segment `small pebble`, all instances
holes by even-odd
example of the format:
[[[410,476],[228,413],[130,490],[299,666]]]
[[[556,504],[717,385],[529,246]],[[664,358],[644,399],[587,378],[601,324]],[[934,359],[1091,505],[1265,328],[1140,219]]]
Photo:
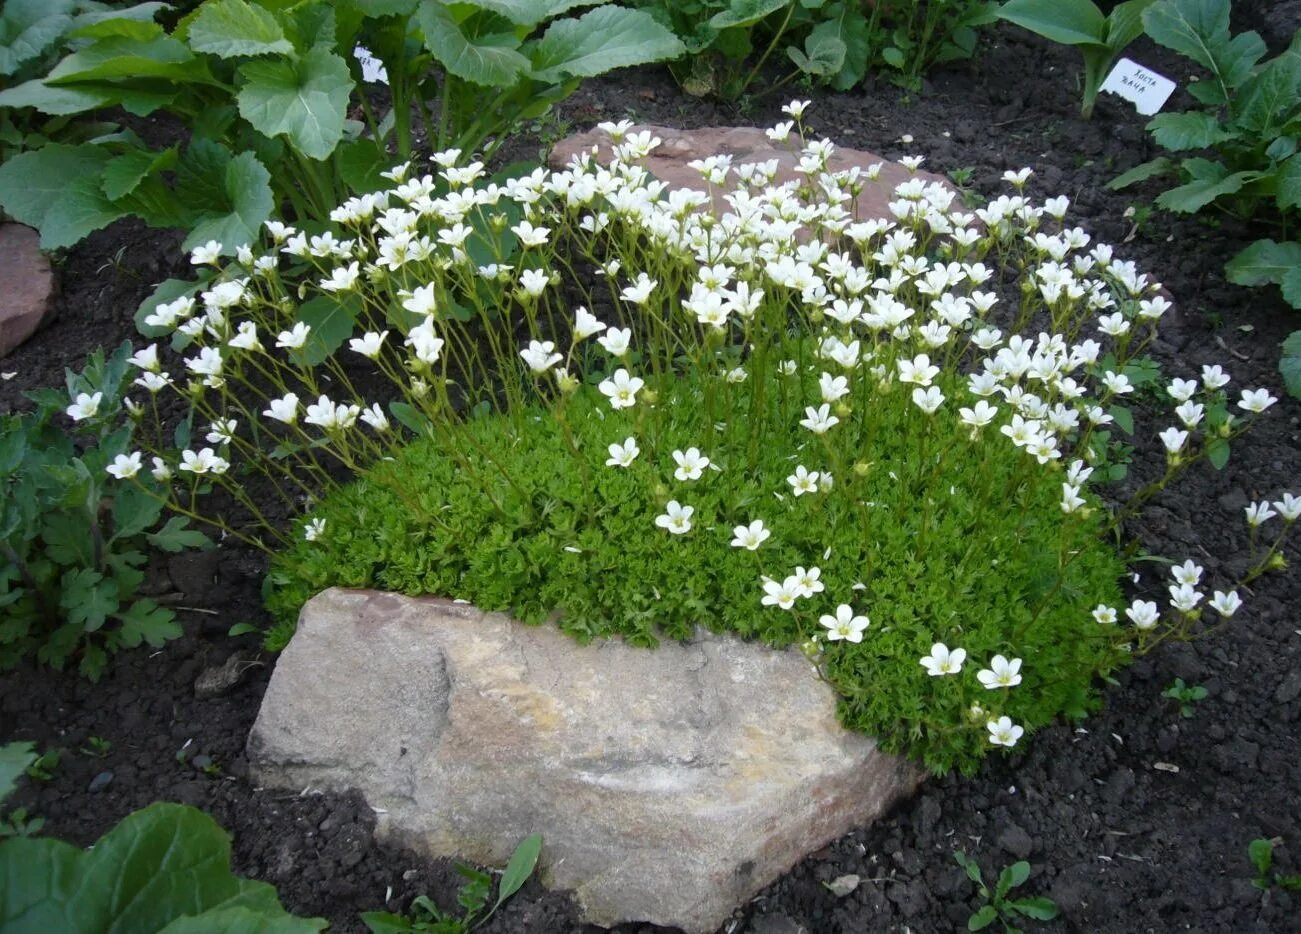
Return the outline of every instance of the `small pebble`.
[[[114,772],[110,770],[106,770],[96,774],[89,784],[88,789],[89,793],[97,793],[108,787],[112,782],[114,778]]]

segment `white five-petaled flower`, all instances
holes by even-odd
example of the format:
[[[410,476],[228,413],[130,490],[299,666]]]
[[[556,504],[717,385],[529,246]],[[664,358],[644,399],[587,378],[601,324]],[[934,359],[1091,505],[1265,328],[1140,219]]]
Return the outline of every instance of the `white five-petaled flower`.
[[[1205,595],[1189,584],[1180,583],[1169,586],[1170,603],[1175,609],[1185,613],[1191,613]]]
[[[1118,614],[1115,608],[1100,603],[1092,612],[1092,616],[1098,623],[1108,625],[1115,624],[1118,619]]]
[[[1223,592],[1216,590],[1209,605],[1218,612],[1223,618],[1228,618],[1234,615],[1241,606],[1243,602],[1236,591]]]
[[[523,359],[533,373],[542,374],[561,361],[563,356],[555,352],[555,346],[553,342],[532,340],[526,349],[519,352],[519,356]]]
[[[541,295],[549,282],[549,276],[544,270],[526,269],[520,275],[520,287],[526,295],[535,298]]]
[[[998,411],[998,407],[983,399],[979,399],[971,408],[966,407],[960,408],[959,412],[962,423],[974,429],[978,429],[989,425]]]
[[[645,383],[641,378],[631,376],[626,369],[620,368],[609,378],[602,381],[598,387],[601,392],[608,397],[612,408],[617,409],[629,408],[636,404],[636,393],[641,390]]]
[[[291,392],[278,399],[272,399],[268,401],[268,409],[264,410],[262,414],[267,417],[283,423],[292,425],[296,422],[298,415],[299,398],[295,393]]]
[[[1159,437],[1169,454],[1175,454],[1182,450],[1189,436],[1187,431],[1171,426],[1159,433]]]
[[[824,403],[817,408],[806,406],[804,419],[800,420],[799,424],[816,434],[822,435],[839,423],[840,419],[834,415],[830,414],[830,407],[828,403]]]
[[[608,446],[609,456],[605,462],[607,466],[626,468],[630,466],[640,452],[635,437],[629,436],[622,444],[613,443]]]
[[[929,356],[925,354],[921,354],[910,360],[901,359],[897,362],[898,374],[900,382],[915,383],[923,387],[930,386],[932,381],[939,372],[939,367],[931,364]]]
[[[306,343],[311,330],[311,326],[304,322],[298,322],[289,331],[283,331],[278,334],[275,346],[279,348],[294,350],[301,349]]]
[[[334,269],[330,276],[320,282],[322,290],[330,292],[338,292],[350,290],[355,285],[360,273],[359,262],[354,260],[346,267],[339,267]]]
[[[798,595],[802,597],[810,597],[825,590],[825,585],[820,579],[821,571],[819,567],[813,567],[805,568],[799,565],[792,576]]]
[[[1156,604],[1152,601],[1134,600],[1125,611],[1126,615],[1138,630],[1149,630],[1155,627],[1159,619],[1159,612]]]
[[[646,273],[642,272],[638,276],[636,280],[621,291],[621,298],[631,303],[640,305],[647,301],[651,293],[658,284],[656,280],[651,280]]]
[[[696,480],[700,478],[704,469],[710,465],[710,460],[701,454],[698,448],[692,447],[684,452],[680,450],[673,451],[672,456],[677,465],[674,474],[675,479],[683,482]]]
[[[821,396],[824,402],[831,403],[836,402],[849,392],[848,378],[844,376],[833,376],[824,372],[819,379],[819,385]]]
[[[113,464],[106,466],[106,472],[118,479],[129,479],[135,477],[142,468],[142,456],[140,452],[134,452],[128,455],[122,454],[116,455]]]
[[[96,392],[92,394],[79,393],[64,412],[75,421],[80,421],[94,417],[97,413],[103,397],[103,392]]]
[[[320,395],[317,402],[306,407],[304,420],[306,424],[315,425],[327,431],[351,428],[355,423],[361,412],[360,405],[342,403],[336,404],[325,395]]]
[[[199,475],[210,473],[216,475],[224,474],[229,469],[229,461],[216,455],[212,448],[206,447],[197,452],[190,450],[183,451],[179,469]]]
[[[929,655],[923,656],[919,662],[926,670],[929,676],[941,676],[959,673],[966,658],[966,650],[961,648],[956,648],[951,651],[943,642],[937,642],[932,645]]]
[[[1021,683],[1022,679],[1020,672],[1022,660],[1018,658],[1008,659],[1000,654],[994,656],[991,660],[989,668],[980,670],[977,674],[977,678],[984,687],[991,690],[1016,686]]]
[[[820,624],[829,630],[825,638],[829,641],[838,641],[842,640],[854,643],[861,643],[863,634],[870,624],[869,618],[864,615],[856,615],[850,605],[841,604],[834,615],[825,614],[820,617]]]
[[[927,388],[915,387],[912,392],[912,402],[928,414],[934,414],[946,399],[939,387],[931,386]]]
[[[386,414],[378,403],[374,403],[370,406],[362,410],[359,417],[365,423],[378,433],[387,432],[391,426]]]
[[[680,535],[689,532],[692,527],[691,517],[694,513],[694,508],[690,506],[685,506],[674,500],[670,500],[666,505],[666,512],[655,518],[655,524],[673,534]]]
[[[1016,724],[1007,716],[1002,716],[996,720],[989,720],[986,725],[990,735],[989,740],[991,744],[1010,748],[1015,746],[1017,742],[1024,734],[1024,728]]]
[[[819,491],[818,483],[820,474],[816,471],[809,472],[803,465],[799,465],[793,474],[787,477],[788,484],[792,487],[794,495],[797,497],[806,493],[814,493]]]
[[[196,266],[217,263],[223,251],[223,244],[214,240],[210,240],[205,243],[194,248],[191,253],[190,260],[191,264]]]
[[[1171,569],[1171,575],[1177,583],[1195,586],[1200,582],[1204,569],[1190,559],[1186,559],[1182,565],[1174,565]]]
[[[326,520],[322,518],[314,518],[305,524],[303,529],[304,533],[304,539],[309,542],[318,540],[324,534],[326,526]]]
[[[238,326],[236,335],[227,342],[229,348],[254,352],[263,350],[257,331],[257,325],[251,321],[242,321]]]
[[[765,528],[762,520],[756,519],[748,525],[738,525],[733,528],[733,539],[730,543],[731,547],[744,548],[751,551],[757,550],[771,535],[771,531]]]
[[[811,102],[807,100],[793,100],[780,108],[782,112],[798,120],[801,118],[805,110]]]
[[[1289,523],[1296,521],[1301,515],[1301,498],[1294,495],[1289,492],[1282,492],[1280,500],[1273,502],[1273,507],[1284,520]]]
[[[631,328],[610,328],[604,334],[597,338],[598,342],[605,351],[615,357],[622,357],[628,352],[631,338]]]
[[[575,321],[573,329],[573,336],[576,341],[580,341],[606,329],[606,325],[599,320],[584,307],[575,308]]]
[[[1274,518],[1277,514],[1266,501],[1250,503],[1245,509],[1246,521],[1249,526],[1254,528],[1259,526],[1269,519]]]
[[[1251,413],[1261,413],[1278,401],[1264,388],[1254,390],[1244,390],[1238,403],[1239,407]]]
[[[377,359],[383,343],[389,332],[386,330],[381,332],[368,332],[359,338],[351,338],[349,342],[349,349],[354,352],[369,359]]]
[[[789,577],[780,583],[767,577],[763,579],[764,595],[761,600],[762,605],[769,606],[775,606],[787,610],[792,609],[799,596],[795,581]]]
[[[157,373],[160,369],[160,364],[158,356],[158,349],[156,344],[151,344],[135,353],[128,359],[128,363],[148,372]]]
[[[151,475],[157,480],[161,482],[168,480],[172,477],[172,471],[170,467],[162,458],[156,456],[152,458],[152,464]]]

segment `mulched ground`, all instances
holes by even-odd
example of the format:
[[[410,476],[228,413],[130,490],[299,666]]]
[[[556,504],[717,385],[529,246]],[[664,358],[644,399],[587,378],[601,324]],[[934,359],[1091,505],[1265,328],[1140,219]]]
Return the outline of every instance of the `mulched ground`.
[[[935,780],[872,826],[814,853],[736,913],[726,932],[944,931],[962,927],[978,902],[950,853],[958,848],[978,859],[989,876],[1014,859],[1029,859],[1034,872],[1022,892],[1051,895],[1062,908],[1062,919],[1044,928],[1077,931],[1301,931],[1298,895],[1255,889],[1246,850],[1253,837],[1279,837],[1278,867],[1296,872],[1301,860],[1301,575],[1262,578],[1231,627],[1195,644],[1170,647],[1122,672],[1104,711],[1082,724],[1043,730],[1016,758],[991,760],[975,778]],[[47,818],[45,832],[86,845],[132,810],[162,798],[203,807],[234,835],[235,871],[274,883],[292,911],[328,917],[336,931],[357,931],[361,910],[405,908],[417,893],[451,906],[457,879],[450,865],[373,843],[371,812],[358,797],[260,792],[247,780],[243,746],[275,659],[259,653],[254,639],[225,636],[235,622],[259,622],[260,558],[226,547],[157,563],[152,580],[178,607],[187,635],[161,651],[123,654],[100,684],[24,670],[6,674],[0,692],[0,741],[28,739],[66,751],[51,783],[25,788],[11,801]],[[811,91],[813,125],[836,142],[889,155],[924,154],[932,171],[971,167],[976,190],[992,195],[1004,169],[1034,166],[1034,195],[1068,194],[1080,223],[1165,283],[1178,302],[1155,352],[1165,365],[1189,375],[1204,363],[1223,362],[1240,385],[1264,385],[1284,397],[1275,368],[1279,341],[1301,322],[1275,295],[1226,285],[1223,261],[1257,233],[1227,219],[1180,220],[1155,213],[1137,227],[1122,215],[1136,196],[1102,188],[1118,173],[1153,154],[1139,118],[1122,101],[1104,95],[1092,123],[1078,120],[1077,54],[1008,28],[992,30],[979,60],[935,73],[919,95],[879,83],[842,95]],[[0,412],[18,403],[21,390],[61,383],[63,366],[80,366],[87,349],[132,338],[131,313],[155,281],[185,272],[177,237],[122,224],[94,236],[60,261],[61,313],[58,322],[0,364]],[[1250,500],[1301,488],[1300,404],[1285,399],[1235,451],[1227,470],[1198,469],[1154,503],[1130,529],[1148,554],[1200,559],[1213,579],[1236,568],[1246,544],[1241,509]],[[589,83],[560,110],[561,122],[576,129],[620,117],[687,127],[777,122],[782,99],[752,101],[743,109],[686,98],[662,73],[647,71]],[[486,927],[487,931],[584,931],[570,900],[531,883]],[[1289,41],[1301,3],[1239,4],[1238,27],[1260,29],[1276,50]],[[244,661],[241,683],[216,698],[196,699],[194,680],[235,653]],[[1187,720],[1161,693],[1177,676],[1210,692]],[[1129,56],[1183,82],[1183,63],[1142,40]],[[850,873],[863,878],[855,892],[838,898],[823,883]],[[80,751],[92,735],[112,743],[102,759]],[[539,142],[516,145],[516,155],[536,155]],[[1181,90],[1168,107],[1191,104]]]

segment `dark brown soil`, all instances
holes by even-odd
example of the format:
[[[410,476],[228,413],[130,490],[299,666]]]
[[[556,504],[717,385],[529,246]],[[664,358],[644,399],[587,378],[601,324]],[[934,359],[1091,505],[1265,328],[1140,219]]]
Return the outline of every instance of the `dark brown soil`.
[[[1081,726],[1044,730],[1013,759],[991,759],[976,778],[936,780],[878,822],[813,854],[736,913],[726,932],[945,931],[962,927],[978,902],[950,853],[960,849],[977,858],[989,876],[1016,859],[1029,859],[1034,873],[1023,891],[1052,896],[1062,908],[1058,931],[1301,932],[1299,895],[1253,888],[1246,850],[1253,837],[1279,837],[1278,864],[1296,873],[1301,862],[1301,578],[1295,573],[1262,578],[1231,627],[1197,643],[1166,648],[1122,673],[1103,710]],[[27,739],[67,751],[51,783],[23,789],[11,802],[47,818],[45,833],[87,844],[132,810],[162,798],[206,808],[233,834],[235,870],[274,883],[295,912],[328,917],[336,931],[360,931],[359,911],[404,908],[421,892],[450,907],[458,879],[449,866],[372,842],[373,814],[358,797],[261,792],[247,780],[243,746],[275,659],[259,653],[252,637],[226,637],[233,623],[260,622],[260,558],[224,547],[160,564],[156,584],[175,595],[187,635],[160,651],[123,654],[99,685],[25,669],[6,675],[0,694],[0,741]],[[842,95],[811,91],[813,124],[835,142],[892,156],[920,153],[935,172],[970,167],[978,192],[995,193],[1003,169],[1034,166],[1034,195],[1068,194],[1079,222],[1164,283],[1178,302],[1156,351],[1163,363],[1189,373],[1205,362],[1223,362],[1240,385],[1263,385],[1284,396],[1275,368],[1280,340],[1301,322],[1272,292],[1250,292],[1224,283],[1223,261],[1258,233],[1228,219],[1178,219],[1156,213],[1136,227],[1122,215],[1138,195],[1107,192],[1106,181],[1152,154],[1141,116],[1105,94],[1091,123],[1078,120],[1078,55],[1008,27],[992,30],[980,59],[935,73],[920,95],[879,83]],[[122,224],[91,237],[58,264],[62,295],[59,321],[0,364],[0,412],[18,404],[21,390],[61,383],[63,366],[79,366],[89,348],[133,338],[132,312],[154,282],[186,270],[176,237]],[[1130,530],[1148,554],[1200,559],[1212,577],[1232,572],[1245,547],[1241,508],[1250,500],[1301,488],[1300,404],[1286,398],[1236,450],[1227,470],[1199,469],[1153,503]],[[658,71],[591,81],[559,111],[566,129],[622,117],[687,126],[776,123],[783,100],[756,99],[743,109],[686,98]],[[491,931],[568,932],[582,929],[571,901],[531,883],[487,927]],[[196,700],[195,677],[234,653],[250,661],[243,683],[220,697]],[[1277,50],[1297,23],[1297,4],[1285,3],[1265,15],[1239,3],[1239,27],[1260,27]],[[1207,687],[1208,696],[1187,719],[1160,693],[1177,677]],[[1182,82],[1186,66],[1144,41],[1129,56]],[[864,879],[854,893],[838,898],[822,884],[847,873]],[[102,760],[78,751],[92,735],[113,744]],[[534,139],[516,145],[514,155],[536,156]],[[1148,570],[1135,592],[1159,584]],[[1181,90],[1169,108],[1190,104]]]

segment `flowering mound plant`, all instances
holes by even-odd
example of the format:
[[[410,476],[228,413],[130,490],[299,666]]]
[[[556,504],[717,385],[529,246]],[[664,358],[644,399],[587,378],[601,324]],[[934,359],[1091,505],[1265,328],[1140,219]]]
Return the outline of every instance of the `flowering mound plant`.
[[[647,645],[706,626],[802,647],[838,694],[843,721],[940,770],[966,768],[1061,714],[1081,716],[1093,702],[1094,679],[1162,641],[1204,631],[1203,609],[1229,618],[1241,604],[1233,582],[1216,591],[1193,561],[1174,566],[1166,604],[1121,598],[1123,563],[1107,540],[1120,521],[1197,460],[1224,461],[1230,442],[1275,400],[1263,389],[1232,396],[1220,366],[1161,386],[1143,354],[1168,303],[1154,283],[1065,221],[1066,198],[1035,206],[1020,193],[1030,170],[1007,175],[1016,191],[965,214],[948,188],[915,178],[897,188],[890,221],[855,217],[855,197],[876,171],[828,172],[831,142],[806,140],[798,101],[770,136],[801,139],[797,181],[774,185],[776,163],[735,165],[724,155],[699,161],[702,190],[667,190],[639,165],[658,141],[625,125],[606,125],[615,146],[607,167],[583,156],[564,170],[493,180],[454,151],[435,154],[436,176],[395,168],[392,189],[347,201],[319,233],[268,224],[269,244],[241,247],[235,262],[218,269],[219,244],[194,252],[207,278],[188,294],[173,282],[142,310],[142,323],[184,356],[170,376],[157,344],[135,353],[144,390],[179,392],[206,427],[206,444],[169,448],[156,428],[153,447],[121,456],[114,475],[167,484],[171,507],[278,550],[269,579],[271,608],[287,621],[310,593],[333,584],[451,595],[535,621],[551,618],[580,639],[616,635]],[[1094,487],[1123,475],[1133,417],[1125,400],[1142,388],[1174,400],[1173,424],[1160,432],[1167,466],[1125,504],[1109,508]],[[292,542],[257,510],[246,484],[258,474],[291,506],[308,496],[311,509]],[[1289,494],[1248,514],[1256,524],[1281,513],[1285,528],[1252,564],[1249,579],[1272,567],[1301,502]],[[216,484],[251,511],[261,531],[206,515],[198,494]],[[282,622],[270,639],[282,645],[293,625]],[[359,476],[343,486],[333,463]]]

